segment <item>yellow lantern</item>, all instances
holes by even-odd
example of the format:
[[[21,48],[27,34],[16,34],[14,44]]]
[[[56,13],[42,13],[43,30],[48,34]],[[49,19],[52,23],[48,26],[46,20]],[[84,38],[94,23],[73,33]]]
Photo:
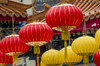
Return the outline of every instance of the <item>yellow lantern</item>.
[[[60,65],[61,63],[60,64],[58,55],[59,51],[57,50],[52,49],[50,50],[49,50],[44,53],[43,54],[41,58],[41,60],[45,65],[50,66],[55,66],[53,65],[57,66],[55,65]]]
[[[97,52],[99,48],[99,44],[96,42],[95,38],[91,37],[86,35],[87,36],[83,36],[78,38],[73,41],[72,45],[72,49],[75,53],[84,57],[83,63],[84,61],[85,65],[86,66],[86,63],[89,63],[89,59],[88,56],[90,56]]]
[[[83,58],[84,57],[80,56],[73,52],[71,46],[68,46],[67,49],[67,57],[66,61],[64,57],[65,53],[65,48],[61,49],[59,53],[59,58],[60,56],[59,60],[60,58],[61,62],[70,66],[74,66],[72,65],[75,64],[81,61]]]
[[[96,32],[95,37],[95,38],[98,44],[100,45],[100,29]]]
[[[41,60],[40,66],[46,66]]]

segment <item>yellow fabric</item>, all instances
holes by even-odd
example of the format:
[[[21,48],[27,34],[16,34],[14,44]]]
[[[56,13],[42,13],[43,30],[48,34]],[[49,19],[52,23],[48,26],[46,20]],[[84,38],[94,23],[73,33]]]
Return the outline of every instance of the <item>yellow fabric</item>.
[[[46,66],[41,60],[40,66]]]
[[[51,49],[53,50],[49,50],[45,52],[44,52],[41,58],[41,60],[44,64],[49,65],[53,65],[60,64],[59,60],[60,56],[59,58],[58,55],[59,51],[57,50],[55,50]]]
[[[17,55],[13,55],[13,62],[18,62],[18,56]]]
[[[77,54],[84,56],[88,56],[92,55],[97,52],[99,48],[99,44],[96,42],[95,38],[94,38],[90,36],[84,36],[80,37],[76,39],[72,42],[72,50]]]
[[[100,29],[96,32],[95,37],[95,38],[97,42],[99,45],[100,47]]]
[[[65,53],[65,48],[61,49],[59,52],[59,59],[60,61],[59,62],[69,65],[71,65],[77,63],[81,61],[83,57],[78,55],[73,52],[71,46],[68,46],[67,49],[67,57],[66,61],[64,57]]]
[[[62,40],[68,40],[69,38],[68,34],[68,30],[64,29],[62,31]]]
[[[40,47],[38,46],[34,46],[34,54],[40,54]]]

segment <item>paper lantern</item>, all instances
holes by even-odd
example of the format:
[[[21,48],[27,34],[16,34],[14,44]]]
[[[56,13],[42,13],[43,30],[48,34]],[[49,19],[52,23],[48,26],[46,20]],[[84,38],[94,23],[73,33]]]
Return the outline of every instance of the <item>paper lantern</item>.
[[[40,66],[46,66],[41,60]]]
[[[83,61],[85,64],[89,62],[89,60],[88,56],[90,56],[97,52],[99,48],[99,44],[96,42],[95,38],[88,36],[83,36],[81,37],[80,37],[74,40],[72,44],[72,49],[75,53],[79,55],[84,56],[84,61]]]
[[[59,57],[61,58],[58,58],[62,61],[59,61],[70,66],[74,66],[72,65],[80,62],[81,62],[83,58],[84,57],[80,56],[73,52],[71,46],[68,46],[67,49],[67,59],[65,61],[64,57],[65,53],[65,48],[61,49],[59,53]]]
[[[97,65],[95,66],[100,66],[100,50],[99,48],[98,52],[93,55],[94,63]]]
[[[66,27],[68,29],[74,28],[78,26],[82,23],[83,17],[83,15],[80,9],[77,7],[71,4],[61,4],[63,5],[58,5],[51,8],[50,9],[46,14],[46,20],[47,24],[51,26],[52,27],[60,27],[61,28]]]
[[[99,45],[100,45],[100,29],[96,32],[95,37],[95,38]]]
[[[51,28],[45,23],[35,22],[37,23],[32,23],[28,24],[21,28],[20,32],[19,33],[20,38],[24,41],[28,43],[27,44],[31,45],[32,46],[36,46],[36,45],[40,46],[45,44],[50,41],[53,35],[53,32]]]
[[[41,60],[45,65],[49,66],[47,65],[51,66],[60,65],[62,63],[58,61],[60,61],[58,55],[59,51],[57,50],[52,49],[50,50],[49,50],[43,53],[42,58],[41,56]]]
[[[37,54],[37,62],[38,66],[39,66],[39,58],[40,50],[40,46],[44,45],[45,44],[50,41],[53,35],[53,32],[51,28],[45,23],[35,22],[37,23],[32,23],[28,24],[21,28],[20,32],[19,33],[20,38],[25,42],[27,43],[27,45],[35,46],[34,47],[34,54]]]
[[[0,51],[0,66],[3,66],[8,65],[12,63],[13,63],[12,57],[4,54],[4,53]]]
[[[28,51],[29,47],[29,46],[24,43],[19,37],[19,35],[10,35],[8,36],[7,36],[1,40],[0,45],[0,49],[1,51],[6,53],[6,55],[14,56],[13,57],[13,62],[17,62],[17,58],[19,54],[20,55]]]
[[[54,29],[62,31],[62,40],[64,40],[64,42],[65,46],[64,44],[65,50],[65,55],[66,57],[66,53],[67,49],[66,51],[67,44],[66,40],[70,39],[68,37],[68,30],[71,30],[77,27],[81,24],[83,19],[83,15],[80,9],[77,7],[71,4],[61,4],[63,5],[58,5],[51,8],[49,10],[46,14],[46,17],[45,17],[47,24],[53,28]]]

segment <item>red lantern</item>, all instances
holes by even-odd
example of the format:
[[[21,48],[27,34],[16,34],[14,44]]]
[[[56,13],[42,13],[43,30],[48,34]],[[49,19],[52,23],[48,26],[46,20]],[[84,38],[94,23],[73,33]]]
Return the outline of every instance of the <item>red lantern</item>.
[[[64,4],[62,5],[58,5],[51,8],[46,14],[46,20],[47,24],[51,26],[52,27],[61,27],[61,28],[65,26],[66,26],[67,30],[68,29],[74,28],[78,26],[82,23],[83,17],[83,15],[80,9],[77,7],[73,5],[69,4]]]
[[[11,35],[9,36],[8,36],[2,39],[0,43],[0,49],[1,51],[6,53],[6,55],[14,56],[13,57],[13,62],[16,62],[17,60],[18,55],[20,55],[28,51],[29,47],[29,46],[24,43],[19,37],[19,35]]]
[[[4,54],[4,53],[0,51],[0,66],[7,65],[12,63],[12,57]]]
[[[44,45],[45,44],[50,41],[53,35],[53,32],[51,28],[45,23],[35,22],[37,23],[32,23],[28,24],[21,28],[20,32],[19,33],[19,37],[29,45],[34,46],[34,54],[37,54],[37,62],[38,65],[36,66],[39,66],[39,55],[38,54],[40,54],[40,46]]]
[[[28,24],[21,28],[20,32],[19,33],[19,37],[24,41],[31,44],[28,44],[34,46],[36,45],[39,45],[40,46],[44,44],[45,44],[50,41],[53,35],[53,31],[52,30],[47,24],[43,23],[30,23],[32,24]]]
[[[100,66],[100,49],[98,52],[93,55],[94,63],[98,66]]]
[[[66,51],[67,53],[67,47],[66,49],[67,45],[67,42],[65,41],[69,39],[68,34],[68,30],[71,30],[77,27],[81,24],[83,19],[83,15],[80,9],[77,7],[71,4],[61,4],[63,5],[58,5],[51,8],[50,9],[46,14],[46,18],[45,16],[46,20],[46,21],[49,26],[54,27],[52,28],[58,30],[62,31],[62,40],[64,40],[64,42],[65,46],[64,44],[65,50],[65,59],[67,59],[66,56],[67,56]]]

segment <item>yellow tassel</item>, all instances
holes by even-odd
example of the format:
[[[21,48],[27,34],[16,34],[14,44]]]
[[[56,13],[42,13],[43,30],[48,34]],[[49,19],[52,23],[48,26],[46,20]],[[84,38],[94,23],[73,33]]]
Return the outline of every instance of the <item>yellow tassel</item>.
[[[37,66],[39,66],[39,55],[37,55]]]
[[[67,59],[67,42],[68,41],[64,40],[64,44],[65,50],[65,62]]]
[[[16,66],[15,62],[14,64],[13,62],[13,66]]]
[[[62,32],[62,40],[69,40],[68,31],[69,30],[64,29]]]
[[[83,63],[86,63],[84,64],[89,63],[89,57],[88,56],[84,56]]]
[[[17,55],[13,55],[13,62],[18,62],[18,56]]]
[[[85,62],[84,66],[87,66]]]
[[[38,46],[34,46],[34,54],[40,54],[40,47]]]

